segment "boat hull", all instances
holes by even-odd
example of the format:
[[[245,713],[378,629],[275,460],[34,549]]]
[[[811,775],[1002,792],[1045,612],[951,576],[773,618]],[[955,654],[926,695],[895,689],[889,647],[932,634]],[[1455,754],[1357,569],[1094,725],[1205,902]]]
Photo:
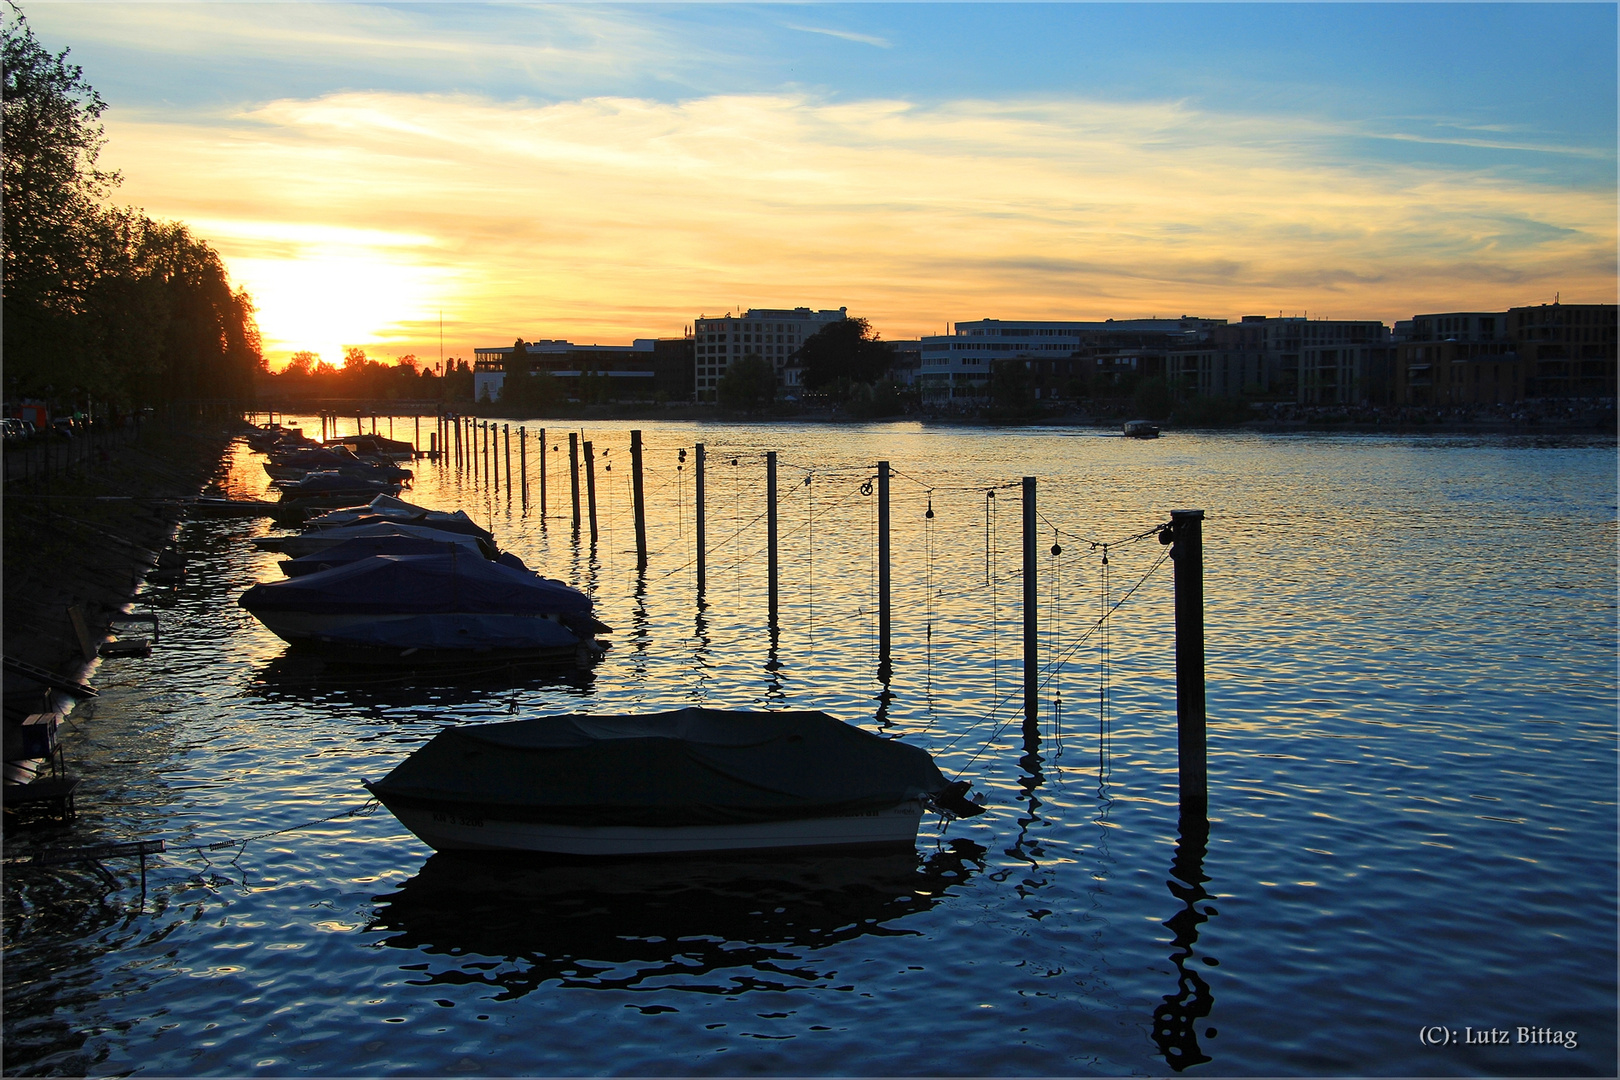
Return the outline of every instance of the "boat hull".
[[[404,826],[436,851],[528,852],[574,856],[620,857],[827,848],[913,846],[924,808],[920,800],[908,800],[887,809],[827,817],[717,825],[656,826],[584,826],[505,820],[449,806],[439,809],[404,806],[379,795],[379,799]]]
[[[452,649],[572,649],[579,644],[579,636],[561,623],[559,616],[537,615],[509,615],[478,613],[388,614],[302,612],[273,610],[255,613],[255,618],[288,643],[333,641],[386,647]]]

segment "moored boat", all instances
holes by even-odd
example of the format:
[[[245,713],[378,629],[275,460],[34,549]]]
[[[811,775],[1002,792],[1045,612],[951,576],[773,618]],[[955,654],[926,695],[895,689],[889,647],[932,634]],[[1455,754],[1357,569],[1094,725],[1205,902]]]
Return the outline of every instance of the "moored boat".
[[[575,856],[631,856],[805,848],[911,846],[925,808],[967,816],[981,809],[963,797],[967,783],[947,781],[925,750],[896,740],[886,739],[820,712],[762,713],[689,708],[645,716],[571,714],[445,729],[368,789],[410,830],[436,850],[526,851]]]
[[[1123,426],[1123,434],[1127,437],[1145,439],[1159,438],[1160,428],[1152,422],[1147,420],[1131,420],[1125,422]]]
[[[586,663],[598,657],[604,647],[594,639],[610,629],[594,618],[589,597],[559,581],[454,549],[451,554],[397,556],[376,555],[306,575],[255,585],[242,595],[238,603],[285,642],[342,660],[409,665],[497,660]]]

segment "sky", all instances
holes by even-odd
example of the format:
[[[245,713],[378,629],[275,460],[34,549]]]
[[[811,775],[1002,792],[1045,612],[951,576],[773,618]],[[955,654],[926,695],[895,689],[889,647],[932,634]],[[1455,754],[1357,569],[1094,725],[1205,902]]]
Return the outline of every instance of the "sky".
[[[253,296],[272,368],[303,348],[336,363],[348,345],[384,361],[408,353],[432,364],[446,357],[523,338],[611,344],[684,334],[695,318],[757,307],[847,308],[892,341],[945,332],[957,320],[1279,315],[1395,321],[1420,313],[1616,300],[1617,10],[1615,4],[516,4],[21,3],[46,48],[65,48],[109,105],[102,163],[124,176],[115,201],[191,225]]]

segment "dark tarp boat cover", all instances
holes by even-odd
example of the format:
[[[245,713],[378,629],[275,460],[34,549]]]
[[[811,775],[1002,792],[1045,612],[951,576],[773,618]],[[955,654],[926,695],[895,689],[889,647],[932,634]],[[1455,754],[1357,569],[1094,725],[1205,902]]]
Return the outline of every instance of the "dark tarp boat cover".
[[[328,568],[379,555],[411,555],[448,554],[459,549],[470,555],[472,551],[454,541],[394,532],[386,534],[357,536],[312,553],[280,562],[280,566],[288,577],[304,576]]]
[[[447,809],[503,820],[591,826],[627,825],[672,827],[786,820],[874,812],[951,787],[927,752],[918,747],[878,736],[819,712],[732,712],[697,708],[643,716],[562,715],[504,723],[447,728],[409,756],[371,790],[389,806]]]
[[[493,541],[493,533],[479,526],[462,511],[452,513],[432,512],[408,516],[396,514],[360,514],[347,521],[338,521],[335,517],[331,524],[318,524],[308,531],[326,531],[331,527],[344,528],[372,524],[382,524],[409,525],[472,536]]]
[[[416,614],[465,613],[531,615],[589,614],[593,606],[586,595],[558,581],[485,560],[475,554],[378,556],[283,581],[256,584],[245,592],[238,602],[250,612],[279,611],[336,614]]]

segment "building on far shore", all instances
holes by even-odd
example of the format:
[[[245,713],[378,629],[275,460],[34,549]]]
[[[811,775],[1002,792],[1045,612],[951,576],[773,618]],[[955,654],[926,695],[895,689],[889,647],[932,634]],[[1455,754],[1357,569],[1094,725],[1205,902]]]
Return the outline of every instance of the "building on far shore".
[[[696,401],[716,401],[716,387],[732,363],[746,356],[760,356],[776,370],[778,387],[789,395],[798,395],[800,385],[800,369],[790,359],[807,338],[828,324],[848,318],[846,307],[816,311],[805,306],[791,309],[751,308],[739,316],[698,316],[693,322],[694,364],[695,369],[691,386]]]
[[[610,400],[685,400],[690,391],[692,372],[692,340],[688,337],[663,339],[637,339],[629,346],[579,345],[563,340],[540,340],[523,342],[527,374],[546,373],[561,381],[564,394],[573,401],[582,399],[581,379],[606,379],[606,397]],[[475,401],[500,401],[514,346],[479,348],[475,350],[473,395]]]
[[[984,397],[989,391],[992,369],[998,361],[1021,358],[1032,375],[1036,400],[1062,398],[1075,380],[1099,378],[1115,382],[1127,375],[1164,376],[1164,357],[1174,348],[1195,345],[1225,321],[1186,316],[1176,319],[1141,319],[1092,321],[1014,320],[984,319],[956,323],[951,334],[926,336],[919,340],[920,364],[915,382],[925,403],[943,403]]]
[[[1399,404],[1426,406],[1511,404],[1530,398],[1614,397],[1616,389],[1617,304],[1553,304],[1511,308],[1502,312],[1449,312],[1414,316],[1410,336],[1397,346],[1396,399]]]

